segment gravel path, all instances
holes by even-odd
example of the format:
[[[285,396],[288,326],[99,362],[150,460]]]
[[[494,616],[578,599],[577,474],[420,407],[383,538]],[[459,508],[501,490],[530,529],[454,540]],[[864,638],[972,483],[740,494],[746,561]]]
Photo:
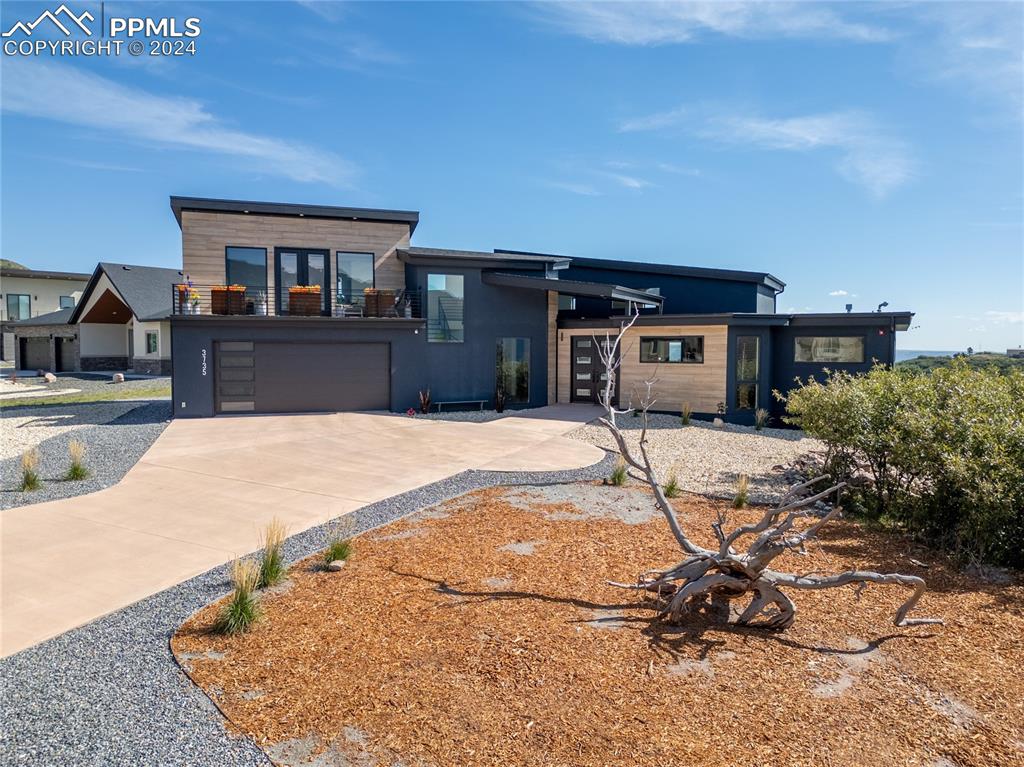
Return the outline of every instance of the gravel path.
[[[3,413],[0,470],[0,509],[71,497],[97,491],[117,483],[141,457],[166,427],[171,415],[170,401],[136,402],[87,403],[59,406],[12,407]],[[30,440],[37,444],[40,457],[39,472],[43,486],[38,490],[26,493],[20,492],[20,455]],[[68,444],[74,438],[86,444],[85,464],[91,473],[89,478],[79,481],[66,481],[62,479],[68,463]],[[17,450],[8,448],[23,443]]]
[[[749,499],[754,503],[774,501],[788,485],[779,466],[786,467],[795,459],[810,452],[822,449],[821,443],[796,430],[766,428],[759,433],[752,428],[728,424],[718,429],[709,423],[695,420],[689,426],[683,427],[678,416],[654,414],[650,416],[649,451],[656,469],[665,482],[674,474],[683,489],[708,495],[732,498],[739,474],[747,474],[750,479]],[[599,424],[584,426],[567,436],[608,449],[614,449],[614,443],[607,429]],[[637,447],[642,421],[628,416],[617,420],[632,448]]]
[[[217,709],[179,670],[168,646],[171,635],[191,614],[229,591],[227,564],[86,625],[0,661],[0,706],[5,720],[0,735],[0,765],[90,765],[225,767],[270,764],[262,752],[249,740],[230,736]],[[614,461],[608,457],[591,467],[572,471],[537,473],[465,472],[350,513],[356,534],[478,488],[501,484],[534,485],[593,479],[607,475]],[[289,538],[284,551],[291,562],[323,549],[332,522]]]

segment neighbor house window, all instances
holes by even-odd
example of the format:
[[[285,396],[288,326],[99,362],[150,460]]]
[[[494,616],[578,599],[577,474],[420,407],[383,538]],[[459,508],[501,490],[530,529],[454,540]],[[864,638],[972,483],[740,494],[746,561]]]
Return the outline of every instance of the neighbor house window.
[[[226,250],[226,284],[231,285],[243,285],[255,292],[267,290],[267,250],[263,248],[228,246]]]
[[[506,402],[513,403],[529,403],[530,347],[530,338],[499,338],[497,342],[496,359],[496,388],[504,393]]]
[[[757,408],[758,396],[759,356],[759,336],[739,336],[736,340],[736,402],[737,408],[743,410],[747,409],[752,410]]]
[[[571,295],[559,294],[558,297],[558,309],[561,311],[571,311],[576,309],[576,297]]]
[[[364,300],[364,289],[374,288],[374,253],[336,252],[336,300],[339,305],[346,304],[362,304]]]
[[[640,363],[703,363],[704,336],[686,336],[669,338],[641,338],[640,347]]]
[[[805,336],[795,338],[795,362],[813,363],[817,362],[832,363],[863,363],[865,357],[864,350],[865,340],[863,336],[819,336],[813,337]]]
[[[427,281],[427,309],[428,315],[427,340],[431,342],[461,342],[465,341],[464,326],[464,277],[460,275],[429,274]]]
[[[30,318],[31,303],[31,299],[30,295],[24,294],[9,294],[6,296],[7,306],[7,319],[12,321],[26,319]]]
[[[148,331],[145,333],[146,351],[147,354],[154,354],[158,353],[158,332],[154,331]]]
[[[73,308],[75,305],[75,300],[73,296],[59,296],[59,309],[69,308]]]

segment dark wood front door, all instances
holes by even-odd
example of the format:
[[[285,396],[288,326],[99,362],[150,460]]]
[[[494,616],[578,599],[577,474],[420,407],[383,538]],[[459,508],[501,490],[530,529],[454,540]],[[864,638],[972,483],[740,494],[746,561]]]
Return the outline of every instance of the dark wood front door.
[[[572,336],[571,341],[571,351],[572,355],[570,401],[600,404],[600,399],[606,380],[606,372],[601,362],[597,346],[598,342],[592,336]],[[613,381],[613,403],[616,399]]]

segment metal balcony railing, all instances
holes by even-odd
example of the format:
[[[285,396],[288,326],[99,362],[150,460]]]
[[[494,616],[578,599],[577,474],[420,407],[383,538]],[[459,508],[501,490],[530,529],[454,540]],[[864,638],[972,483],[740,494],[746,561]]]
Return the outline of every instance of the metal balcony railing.
[[[172,314],[178,315],[265,316],[317,316],[343,318],[400,318],[421,319],[424,315],[419,293],[411,290],[369,289],[357,295],[327,292],[305,286],[277,291],[259,287],[236,285],[225,286],[182,284],[172,287]]]

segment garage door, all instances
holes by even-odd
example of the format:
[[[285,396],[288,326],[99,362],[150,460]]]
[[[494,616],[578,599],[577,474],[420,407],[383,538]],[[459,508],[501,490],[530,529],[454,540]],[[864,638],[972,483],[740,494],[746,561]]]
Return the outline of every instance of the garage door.
[[[224,342],[219,345],[217,357],[218,412],[251,412],[272,413],[368,410],[388,410],[390,405],[390,352],[388,343],[324,343]]]
[[[50,370],[49,348],[50,338],[25,338],[20,340],[21,346],[21,369],[32,370],[42,369],[46,372]]]

